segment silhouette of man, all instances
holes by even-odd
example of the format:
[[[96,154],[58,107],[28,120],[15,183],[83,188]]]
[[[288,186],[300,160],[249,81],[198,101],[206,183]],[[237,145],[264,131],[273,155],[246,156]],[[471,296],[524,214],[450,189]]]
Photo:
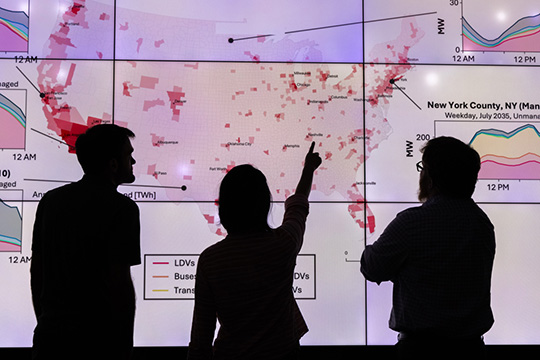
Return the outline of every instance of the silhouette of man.
[[[308,330],[292,293],[293,275],[297,255],[302,245],[306,219],[309,211],[308,197],[311,190],[313,173],[321,163],[320,155],[314,152],[313,142],[306,156],[303,170],[294,195],[285,201],[285,213],[282,225],[272,230],[267,222],[271,201],[271,195],[264,174],[250,165],[240,165],[230,170],[221,182],[219,196],[219,210],[220,220],[228,233],[226,238],[203,251],[198,262],[195,289],[195,303],[188,360],[203,359],[265,360],[272,359],[287,360],[296,358],[300,339]],[[216,319],[220,321],[220,329],[214,342]]]
[[[140,264],[140,239],[139,210],[134,202],[117,191],[118,184],[134,182],[132,166],[136,163],[132,156],[133,148],[129,139],[135,137],[131,130],[111,124],[95,125],[77,138],[76,145],[76,155],[85,175],[81,180],[47,192],[38,205],[33,233],[31,273],[31,285],[33,302],[37,323],[34,333],[33,359],[129,359],[133,345],[133,330],[135,307],[135,294],[130,272],[130,266]]]
[[[374,244],[366,246],[361,259],[361,271],[367,280],[375,282],[393,281],[393,305],[389,322],[389,327],[399,333],[396,347],[401,359],[455,359],[459,358],[476,359],[482,356],[484,349],[483,334],[490,329],[494,321],[490,303],[491,276],[495,252],[495,242],[494,229],[488,217],[471,198],[474,191],[480,166],[480,158],[476,151],[459,140],[449,137],[439,137],[429,141],[423,149],[422,161],[417,165],[420,172],[419,200],[424,204],[400,212]]]

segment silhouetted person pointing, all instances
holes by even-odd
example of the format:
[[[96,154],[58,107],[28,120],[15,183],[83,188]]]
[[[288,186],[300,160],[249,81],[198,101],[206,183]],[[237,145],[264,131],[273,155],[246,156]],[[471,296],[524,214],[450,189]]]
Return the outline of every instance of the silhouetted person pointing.
[[[203,251],[198,261],[195,290],[195,303],[188,359],[259,359],[295,359],[299,346],[299,340],[308,330],[292,293],[293,274],[297,256],[302,245],[309,205],[308,198],[312,186],[313,174],[321,163],[321,158],[315,151],[313,142],[306,156],[303,171],[295,193],[286,200],[283,224],[275,229],[270,228],[267,221],[270,209],[271,195],[265,176],[251,165],[240,165],[230,170],[221,183],[219,195],[219,218],[228,233],[226,238]],[[221,325],[215,341],[216,318]]]
[[[129,267],[140,264],[140,237],[139,210],[134,202],[117,191],[118,184],[134,182],[132,148],[130,140],[135,135],[130,130],[114,125],[95,125],[77,138],[76,154],[85,174],[81,180],[47,192],[38,205],[33,234],[31,274],[32,297],[37,321],[33,343],[33,359],[129,359],[133,346],[133,329],[135,309],[135,295]]]
[[[374,244],[366,246],[361,259],[361,270],[367,280],[376,282],[393,281],[393,304],[389,324],[390,328],[399,332],[397,347],[401,359],[480,359],[484,350],[483,334],[491,328],[494,321],[490,303],[491,276],[495,252],[494,228],[488,217],[471,198],[474,191],[480,166],[480,157],[473,148],[452,137],[439,137],[428,141],[423,150],[422,161],[417,165],[420,172],[419,200],[423,202],[422,206],[410,208],[399,213]]]

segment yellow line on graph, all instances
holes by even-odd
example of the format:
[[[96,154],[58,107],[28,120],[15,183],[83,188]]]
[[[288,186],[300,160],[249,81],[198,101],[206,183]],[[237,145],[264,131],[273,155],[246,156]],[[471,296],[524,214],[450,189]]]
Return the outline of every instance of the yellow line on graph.
[[[154,289],[151,291],[156,292],[167,292],[170,290],[166,289]]]

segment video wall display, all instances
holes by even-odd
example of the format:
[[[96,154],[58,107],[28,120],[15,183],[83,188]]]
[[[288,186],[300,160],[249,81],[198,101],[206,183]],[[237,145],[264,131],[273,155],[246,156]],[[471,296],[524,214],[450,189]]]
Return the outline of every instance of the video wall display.
[[[227,235],[219,220],[216,203],[220,181],[230,168],[250,162],[266,174],[273,198],[270,222],[275,228],[281,224],[284,200],[294,192],[308,147],[314,140],[324,162],[315,174],[305,240],[295,268],[293,291],[310,330],[301,340],[301,345],[394,345],[397,335],[387,327],[391,306],[391,282],[378,285],[366,282],[359,270],[359,258],[366,244],[371,244],[400,210],[419,205],[417,163],[421,158],[420,148],[427,140],[440,135],[455,136],[477,149],[483,161],[474,197],[495,224],[497,246],[491,298],[496,323],[484,338],[488,344],[535,344],[540,342],[540,315],[535,307],[540,301],[540,247],[534,220],[540,212],[540,40],[540,5],[539,1],[421,0],[251,1],[119,0],[0,0],[0,272],[0,347],[30,347],[35,320],[31,301],[29,277],[33,223],[37,204],[46,191],[81,178],[82,173],[73,149],[77,136],[96,123],[115,123],[134,131],[135,183],[118,187],[120,192],[136,201],[141,211],[142,264],[131,269],[137,296],[135,346],[188,346],[194,300],[194,274],[200,252]]]

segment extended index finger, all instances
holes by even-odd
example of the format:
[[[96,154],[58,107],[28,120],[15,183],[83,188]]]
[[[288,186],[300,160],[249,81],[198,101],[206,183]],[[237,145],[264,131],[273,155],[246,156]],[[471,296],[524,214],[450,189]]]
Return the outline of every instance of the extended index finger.
[[[308,152],[310,154],[312,154],[314,150],[315,145],[315,141],[312,141],[310,148]]]

